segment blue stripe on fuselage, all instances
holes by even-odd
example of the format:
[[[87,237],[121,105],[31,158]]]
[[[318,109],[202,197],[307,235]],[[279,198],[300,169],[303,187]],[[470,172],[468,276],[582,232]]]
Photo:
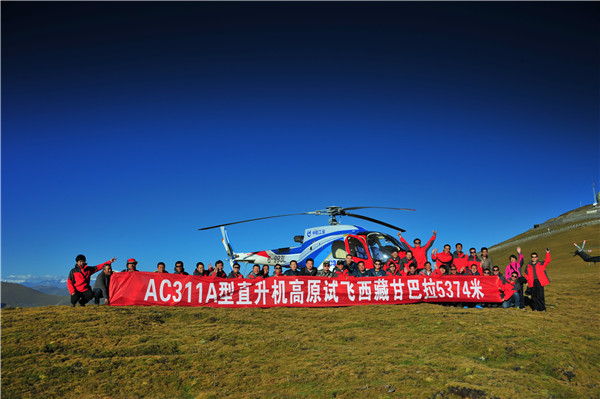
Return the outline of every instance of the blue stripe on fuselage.
[[[308,241],[304,242],[301,246],[291,248],[287,251],[283,251],[281,252],[277,249],[271,251],[278,255],[282,255],[299,254],[303,252],[307,248],[315,242],[331,236],[338,235],[342,236],[348,234],[355,234],[360,232],[367,231],[363,228],[356,225],[357,229],[347,230],[342,230],[315,237],[311,237]]]

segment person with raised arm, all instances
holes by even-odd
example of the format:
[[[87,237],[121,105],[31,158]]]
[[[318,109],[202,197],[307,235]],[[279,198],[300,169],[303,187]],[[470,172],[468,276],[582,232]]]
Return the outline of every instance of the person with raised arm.
[[[91,275],[103,269],[104,265],[113,265],[111,264],[117,260],[114,257],[109,261],[93,266],[88,266],[86,262],[86,257],[80,254],[76,258],[76,264],[70,271],[67,282],[69,292],[71,296],[71,306],[75,307],[78,302],[82,306],[94,298],[94,294],[90,286],[90,281]]]
[[[523,268],[523,256],[521,251],[521,247],[517,247],[517,252],[519,256],[518,260],[514,254],[509,256],[509,263],[506,267],[505,272],[505,279],[508,283],[513,272],[517,274],[519,280],[521,280],[522,275],[521,271]],[[522,283],[525,281],[520,281],[521,284],[517,285],[519,298],[518,296],[519,301],[520,299],[519,307],[524,309],[524,299]]]
[[[410,246],[406,240],[402,237],[401,232],[398,232],[399,239],[403,243],[412,251],[413,255],[417,262],[418,269],[423,269],[428,259],[427,257],[427,253],[433,244],[436,238],[437,231],[433,231],[433,235],[424,247],[421,246],[421,238],[416,238],[413,240],[414,246]]]
[[[222,269],[224,269],[224,265],[223,261],[219,260],[218,259],[215,263],[215,267],[214,271],[210,274],[211,277],[222,278],[228,278],[227,273]]]
[[[110,304],[109,292],[110,280],[113,272],[111,264],[103,264],[103,270],[101,271],[96,279],[93,289],[95,300],[95,305],[100,305],[100,298],[105,298],[105,306]]]
[[[550,283],[546,270],[551,260],[550,252],[549,248],[546,248],[546,254],[544,262],[539,262],[539,258],[536,252],[531,252],[531,262],[527,264],[524,270],[524,274],[527,281],[528,285],[532,290],[532,310],[537,311],[546,311],[544,287]]]

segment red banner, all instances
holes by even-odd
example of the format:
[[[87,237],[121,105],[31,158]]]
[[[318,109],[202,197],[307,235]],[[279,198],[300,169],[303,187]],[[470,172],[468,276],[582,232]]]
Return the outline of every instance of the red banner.
[[[386,304],[401,304],[423,302],[502,302],[498,287],[498,278],[494,276],[457,276],[435,277],[417,276],[405,277],[333,278],[298,276],[261,279],[228,279],[143,272],[122,272],[113,274],[110,283],[110,304],[116,306],[148,306],[152,305],[171,306],[246,307],[318,307]]]

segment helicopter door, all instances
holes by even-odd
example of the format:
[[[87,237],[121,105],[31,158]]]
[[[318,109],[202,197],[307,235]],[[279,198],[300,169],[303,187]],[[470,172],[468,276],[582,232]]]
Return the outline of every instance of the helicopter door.
[[[359,261],[363,261],[367,269],[373,268],[373,263],[366,246],[361,239],[356,236],[348,235],[346,238],[346,243],[347,253],[351,255],[354,262],[358,263]]]

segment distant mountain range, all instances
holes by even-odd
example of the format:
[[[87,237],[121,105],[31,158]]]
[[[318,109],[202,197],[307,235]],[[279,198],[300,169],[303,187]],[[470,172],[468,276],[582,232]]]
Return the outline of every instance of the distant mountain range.
[[[66,305],[70,304],[70,295],[67,286],[67,280],[66,276],[56,276],[48,275],[44,276],[22,275],[9,275],[7,276],[2,276],[1,289],[1,299],[2,307],[8,306],[15,307],[32,307],[54,305]],[[95,278],[91,280],[92,287],[95,281]]]
[[[70,298],[67,290],[67,296],[51,295],[26,287],[20,284],[4,282],[0,282],[1,296],[1,307],[3,308],[7,306],[14,307],[30,307],[54,305],[66,305],[70,304]]]
[[[32,288],[33,287],[56,287],[63,288],[67,286],[67,276],[61,276],[47,275],[43,276],[25,275],[9,275],[7,276],[3,275],[1,281],[4,282],[21,284],[21,285]]]

